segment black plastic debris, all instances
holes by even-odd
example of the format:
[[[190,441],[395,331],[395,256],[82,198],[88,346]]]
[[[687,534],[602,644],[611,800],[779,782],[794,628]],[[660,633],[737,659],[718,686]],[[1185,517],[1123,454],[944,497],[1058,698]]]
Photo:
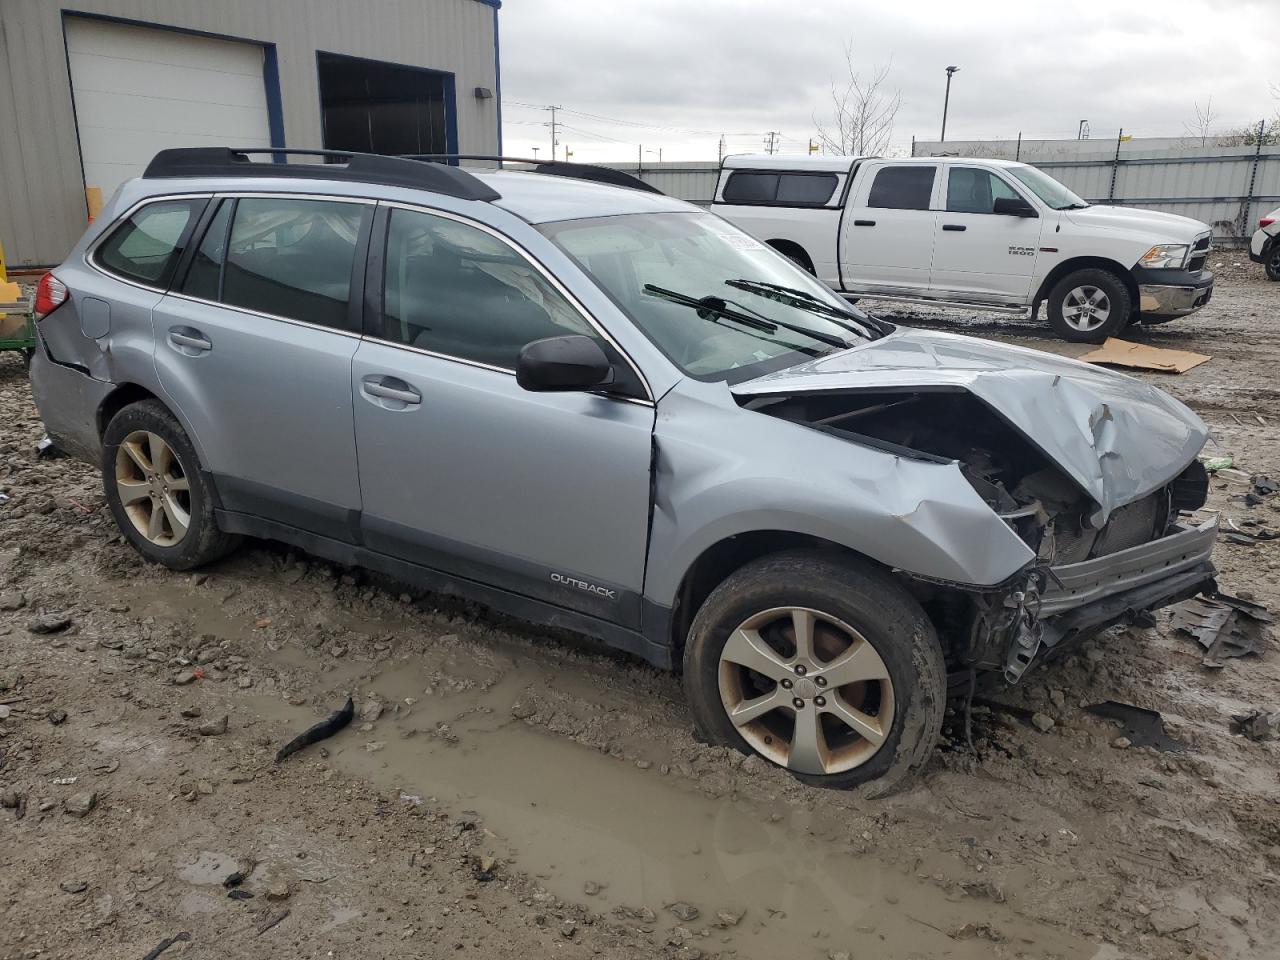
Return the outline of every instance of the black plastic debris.
[[[1231,726],[1232,732],[1244,736],[1250,740],[1259,741],[1273,740],[1280,736],[1280,713],[1270,713],[1259,710],[1253,710],[1246,713],[1233,716]]]
[[[254,898],[254,894],[246,890],[240,889],[233,889],[228,892],[228,898],[235,900],[246,900]]]
[[[1149,746],[1163,752],[1178,752],[1186,749],[1186,745],[1165,732],[1161,715],[1155,711],[1115,701],[1105,701],[1085,707],[1088,712],[1107,719],[1118,721],[1123,727],[1123,734],[1134,747]]]
[[[1254,476],[1252,480],[1253,485],[1252,492],[1257,497],[1264,498],[1272,495],[1280,491],[1280,483],[1274,480],[1268,476],[1259,474]]]
[[[1206,650],[1202,662],[1206,667],[1221,668],[1225,659],[1259,654],[1274,619],[1268,610],[1259,604],[1223,593],[1218,593],[1212,596],[1200,595],[1173,607],[1172,626],[1175,631],[1192,637]]]
[[[344,706],[325,720],[313,726],[283,746],[276,755],[277,762],[314,743],[332,736],[351,723],[354,715],[354,702],[349,696]]]
[[[191,932],[183,931],[175,935],[161,941],[150,951],[141,960],[156,960],[165,951],[177,943],[182,942],[189,942],[192,938]]]

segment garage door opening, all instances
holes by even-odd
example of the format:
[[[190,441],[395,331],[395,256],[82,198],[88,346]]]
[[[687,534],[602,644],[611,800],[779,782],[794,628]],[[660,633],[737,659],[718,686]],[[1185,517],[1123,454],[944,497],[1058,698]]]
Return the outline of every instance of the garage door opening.
[[[323,52],[317,53],[325,148],[384,154],[425,154],[455,152],[450,140],[450,113],[452,109],[452,74]]]

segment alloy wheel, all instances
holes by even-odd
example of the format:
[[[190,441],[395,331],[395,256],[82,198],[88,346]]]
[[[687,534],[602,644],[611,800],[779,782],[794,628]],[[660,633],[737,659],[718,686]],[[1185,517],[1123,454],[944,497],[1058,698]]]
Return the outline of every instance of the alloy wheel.
[[[1103,326],[1108,320],[1111,309],[1111,304],[1106,292],[1096,286],[1084,285],[1075,288],[1068,293],[1063,302],[1062,317],[1067,325],[1080,332],[1092,332]]]
[[[163,547],[173,547],[185,537],[191,524],[191,505],[189,480],[174,450],[160,435],[147,431],[134,431],[127,436],[118,448],[115,464],[115,480],[116,490],[125,512],[137,531],[151,543]]]
[[[807,607],[773,608],[753,615],[730,634],[720,655],[718,680],[722,705],[741,737],[762,756],[799,774],[826,775],[842,773],[866,763],[881,749],[893,725],[894,691],[887,667],[873,645],[856,630],[835,617]]]

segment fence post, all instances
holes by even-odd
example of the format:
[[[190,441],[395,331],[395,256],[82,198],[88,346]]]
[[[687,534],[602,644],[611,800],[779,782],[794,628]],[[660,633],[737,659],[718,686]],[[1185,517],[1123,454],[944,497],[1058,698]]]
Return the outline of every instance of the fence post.
[[[914,134],[912,135],[911,152],[910,157],[915,157],[916,153],[916,138]]]
[[[1123,138],[1123,130],[1121,127],[1117,138],[1115,155],[1112,168],[1112,172],[1108,197],[1108,202],[1113,202],[1122,142]]]
[[[1021,146],[1022,134],[1020,130],[1017,137],[1017,143],[1015,151],[1015,161],[1020,161],[1020,148]]]
[[[1267,122],[1263,120],[1259,122],[1255,154],[1251,168],[1248,188],[1242,213],[1242,220],[1239,230],[1241,239],[1247,239],[1250,233],[1249,228],[1251,222],[1257,173],[1260,162],[1260,156]]]

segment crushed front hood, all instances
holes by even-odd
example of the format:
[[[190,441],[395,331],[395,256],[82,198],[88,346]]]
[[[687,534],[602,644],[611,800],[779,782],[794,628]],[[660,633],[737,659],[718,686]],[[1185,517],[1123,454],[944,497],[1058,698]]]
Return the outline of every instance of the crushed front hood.
[[[1167,484],[1200,453],[1208,431],[1197,415],[1169,395],[1134,378],[1039,351],[959,335],[899,328],[894,334],[866,345],[808,362],[734,386],[731,392],[740,397],[820,392],[907,390],[966,390],[992,408],[1054,462],[1107,513]]]

